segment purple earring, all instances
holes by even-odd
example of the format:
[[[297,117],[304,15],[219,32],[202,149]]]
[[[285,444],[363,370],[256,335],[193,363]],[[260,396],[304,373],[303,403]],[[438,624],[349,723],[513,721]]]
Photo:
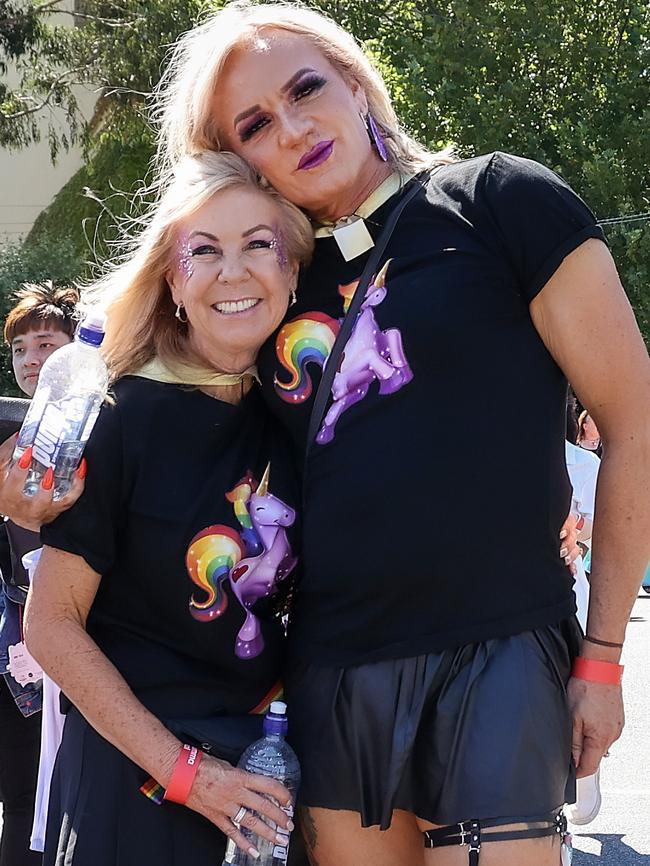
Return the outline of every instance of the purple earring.
[[[389,157],[385,142],[377,124],[372,115],[369,112],[366,116],[365,121],[369,136],[377,151],[382,161],[387,162]]]

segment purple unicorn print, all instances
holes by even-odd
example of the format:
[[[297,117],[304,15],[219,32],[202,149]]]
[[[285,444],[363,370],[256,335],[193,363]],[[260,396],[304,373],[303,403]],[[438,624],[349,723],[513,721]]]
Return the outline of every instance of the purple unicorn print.
[[[186,558],[187,569],[192,581],[203,591],[205,601],[191,596],[189,608],[191,616],[199,622],[211,622],[221,617],[228,608],[228,598],[223,585],[228,582],[234,596],[245,613],[245,620],[236,637],[235,654],[242,659],[255,658],[264,650],[264,643],[259,621],[250,609],[258,600],[274,593],[278,583],[286,578],[295,567],[297,559],[292,553],[285,530],[295,522],[296,512],[268,491],[270,463],[254,493],[255,482],[249,472],[226,497],[234,505],[235,515],[241,527],[240,532],[223,525],[207,527],[195,536],[190,543]]]
[[[334,378],[331,391],[333,399],[316,439],[319,444],[327,444],[334,439],[335,427],[341,415],[351,406],[365,398],[373,381],[379,381],[379,395],[393,394],[412,380],[413,375],[404,351],[400,331],[395,328],[382,331],[375,318],[373,308],[381,304],[387,294],[385,278],[391,260],[388,260],[367,291],[352,332],[341,356],[339,368]]]
[[[259,655],[264,645],[259,620],[250,610],[256,601],[273,593],[278,582],[286,578],[296,565],[298,559],[293,556],[284,528],[294,524],[296,512],[279,499],[268,492],[270,463],[255,493],[251,494],[247,506],[254,528],[263,544],[263,552],[259,555],[243,559],[230,570],[230,582],[234,593],[246,613],[246,619],[238,634],[235,651],[239,658],[251,658]]]

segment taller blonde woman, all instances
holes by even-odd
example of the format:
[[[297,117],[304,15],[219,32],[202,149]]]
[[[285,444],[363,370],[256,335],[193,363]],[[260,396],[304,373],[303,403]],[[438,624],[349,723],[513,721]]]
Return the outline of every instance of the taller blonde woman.
[[[285,322],[261,350],[259,366],[266,403],[283,424],[305,469],[304,568],[290,638],[292,666],[288,683],[295,742],[303,769],[303,827],[317,866],[412,866],[419,864],[558,866],[564,825],[560,809],[573,795],[575,774],[591,774],[624,725],[619,663],[628,617],[650,550],[650,362],[600,229],[589,209],[556,173],[530,160],[498,152],[455,163],[426,151],[401,128],[380,75],[351,36],[321,14],[292,4],[232,3],[181,39],[160,91],[160,162],[166,170],[187,153],[228,148],[251,162],[274,188],[307,213],[316,228],[316,252]],[[566,377],[596,421],[605,443],[594,527],[592,591],[586,639],[577,630],[571,574],[557,553],[556,540],[571,501],[564,460]],[[333,347],[356,285],[392,211],[416,187],[377,266],[383,275],[367,290],[343,353]],[[329,401],[309,425],[323,370],[331,378]],[[522,424],[522,404],[533,439],[509,435]],[[467,404],[473,407],[473,425],[464,424]]]
[[[237,156],[208,153],[186,158],[124,260],[93,288],[94,298],[107,305],[106,357],[114,382],[114,401],[102,410],[87,447],[88,471],[84,493],[72,509],[41,532],[44,549],[26,615],[26,640],[31,651],[67,697],[67,718],[52,781],[44,863],[80,866],[135,866],[147,861],[170,866],[214,866],[223,860],[226,836],[256,856],[247,828],[275,842],[292,824],[282,809],[289,794],[279,782],[243,773],[232,766],[247,745],[261,735],[261,715],[281,691],[284,630],[276,603],[293,577],[296,561],[295,512],[298,496],[290,458],[261,401],[252,366],[259,347],[280,324],[295,289],[298,266],[308,260],[313,243],[309,223],[299,210],[262,186],[253,170]]]

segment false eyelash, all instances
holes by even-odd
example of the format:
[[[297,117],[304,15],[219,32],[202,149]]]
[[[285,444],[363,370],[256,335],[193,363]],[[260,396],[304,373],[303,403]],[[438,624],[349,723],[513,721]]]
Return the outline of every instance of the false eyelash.
[[[291,94],[294,99],[298,99],[303,98],[311,93],[319,90],[327,83],[325,78],[322,76],[311,72],[298,82],[291,91]]]

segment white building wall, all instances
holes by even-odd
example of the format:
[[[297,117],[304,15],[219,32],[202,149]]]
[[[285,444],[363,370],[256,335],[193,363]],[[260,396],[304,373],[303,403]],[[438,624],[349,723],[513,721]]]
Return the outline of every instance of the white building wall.
[[[19,150],[10,150],[0,147],[0,244],[8,240],[20,240],[28,233],[39,213],[48,206],[62,187],[83,164],[79,148],[73,148],[68,152],[60,151],[55,166],[51,162],[47,137],[47,118],[52,116],[61,118],[62,129],[65,129],[62,112],[46,107],[41,113],[42,138],[40,142]],[[90,91],[79,88],[77,96],[84,118],[91,119],[97,96]],[[10,68],[7,75],[8,84],[13,87],[18,81],[18,75],[15,68]],[[73,26],[72,15],[52,16],[52,20],[59,19],[58,23]],[[63,7],[73,10],[74,0],[66,0]]]

